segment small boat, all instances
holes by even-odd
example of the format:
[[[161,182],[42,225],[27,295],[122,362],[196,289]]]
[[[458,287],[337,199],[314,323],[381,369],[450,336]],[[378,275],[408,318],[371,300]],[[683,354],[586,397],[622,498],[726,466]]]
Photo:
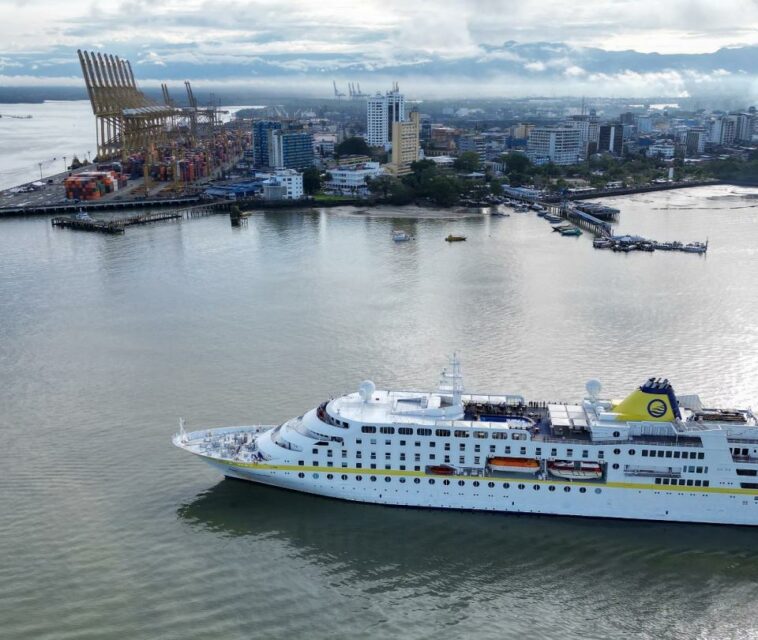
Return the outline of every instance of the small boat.
[[[452,467],[447,465],[436,465],[434,466],[430,466],[425,469],[428,474],[441,475],[454,475],[456,470]]]
[[[595,479],[602,478],[602,468],[598,462],[587,462],[583,461],[579,462],[556,460],[548,463],[547,467],[550,474],[556,477],[567,479]]]
[[[666,242],[654,242],[653,245],[656,250],[669,251],[674,250],[675,248],[672,243]]]
[[[496,210],[491,213],[492,216],[497,217],[510,217],[510,214],[502,211]]]
[[[541,209],[537,211],[537,216],[540,217],[545,217],[548,213],[545,209]]]
[[[705,254],[707,251],[708,243],[692,242],[680,247],[680,251],[685,252],[692,253]]]
[[[579,228],[575,227],[568,228],[561,228],[559,231],[562,236],[580,236],[583,232]]]
[[[637,244],[620,243],[616,243],[612,248],[614,252],[628,252],[633,251],[637,249]]]
[[[554,214],[551,214],[547,213],[543,216],[545,220],[547,220],[552,223],[560,222],[564,219]]]
[[[493,457],[487,459],[487,466],[494,471],[517,473],[524,473],[535,474],[540,468],[540,464],[538,460],[530,458],[504,457]]]
[[[654,243],[650,242],[642,242],[638,244],[638,250],[647,252],[651,252],[655,251],[655,248]]]
[[[91,221],[93,220],[86,211],[80,209],[78,213],[76,214],[75,219],[78,220],[87,221]]]
[[[459,242],[464,241],[466,240],[466,236],[461,236],[449,234],[445,239],[445,241],[450,242]]]
[[[396,242],[402,242],[411,240],[414,238],[404,230],[392,230],[392,239]]]
[[[593,248],[605,249],[613,247],[613,241],[606,238],[598,237],[593,240]]]

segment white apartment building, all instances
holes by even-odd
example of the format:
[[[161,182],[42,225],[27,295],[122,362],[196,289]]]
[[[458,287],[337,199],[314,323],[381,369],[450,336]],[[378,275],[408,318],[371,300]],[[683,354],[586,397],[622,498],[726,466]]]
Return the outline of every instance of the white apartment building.
[[[300,199],[304,197],[303,180],[303,174],[293,169],[286,169],[265,173],[256,173],[256,177],[264,179],[264,198],[267,192],[270,194],[270,199],[280,199],[273,194],[281,194],[281,198],[286,199]],[[276,187],[282,187],[284,191],[274,188]],[[266,186],[273,187],[267,190]]]
[[[367,100],[367,128],[366,141],[369,146],[381,146],[388,150],[391,148],[392,138],[392,123],[405,121],[405,99],[396,86],[392,90],[383,95],[378,93]]]
[[[384,171],[378,162],[365,162],[365,163],[353,166],[341,166],[337,168],[329,170],[329,179],[325,182],[324,186],[327,191],[344,195],[367,195],[368,191],[366,182],[367,178],[372,179],[382,175]]]
[[[658,157],[666,159],[670,159],[674,157],[675,153],[675,145],[669,143],[661,142],[650,145],[647,149],[646,152],[647,157]]]
[[[582,140],[581,131],[570,126],[546,126],[542,127],[536,127],[531,131],[527,143],[527,156],[532,163],[539,165],[546,164],[551,161],[555,164],[562,165],[574,164],[580,161]]]

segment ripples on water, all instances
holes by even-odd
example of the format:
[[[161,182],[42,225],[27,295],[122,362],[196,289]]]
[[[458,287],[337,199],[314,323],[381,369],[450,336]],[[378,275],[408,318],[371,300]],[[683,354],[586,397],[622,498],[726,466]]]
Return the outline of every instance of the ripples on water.
[[[579,398],[586,378],[599,377],[610,395],[621,396],[648,375],[667,375],[680,392],[698,391],[712,402],[753,403],[758,389],[755,225],[758,209],[746,190],[722,187],[623,197],[620,229],[661,239],[711,240],[707,257],[666,253],[621,255],[593,250],[588,238],[561,238],[534,214],[437,220],[408,210],[358,213],[351,209],[254,215],[240,230],[221,217],[130,230],[118,239],[53,230],[46,219],[0,221],[0,426],[5,437],[0,460],[0,624],[8,638],[393,637],[539,637],[746,638],[756,636],[758,559],[752,530],[409,510],[348,504],[225,480],[169,445],[179,414],[192,425],[282,421],[371,376],[381,385],[431,387],[447,352],[461,350],[468,389],[519,392],[538,398]],[[417,239],[401,245],[390,241],[391,228],[407,228]],[[449,245],[441,240],[450,232],[468,235],[466,243]]]

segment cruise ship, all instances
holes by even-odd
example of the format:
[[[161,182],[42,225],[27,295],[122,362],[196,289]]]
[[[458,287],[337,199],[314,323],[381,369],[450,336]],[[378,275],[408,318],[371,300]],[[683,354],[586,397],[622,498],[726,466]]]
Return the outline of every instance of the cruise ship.
[[[436,392],[378,390],[372,381],[363,381],[356,392],[322,402],[315,408],[281,424],[185,430],[183,420],[172,443],[197,456],[228,477],[344,500],[401,506],[679,522],[758,525],[758,422],[750,409],[722,409],[705,407],[697,395],[677,396],[668,380],[651,378],[621,401],[600,399],[600,382],[587,382],[587,397],[575,404],[526,401],[521,395],[464,394],[460,361],[454,356],[443,373]]]

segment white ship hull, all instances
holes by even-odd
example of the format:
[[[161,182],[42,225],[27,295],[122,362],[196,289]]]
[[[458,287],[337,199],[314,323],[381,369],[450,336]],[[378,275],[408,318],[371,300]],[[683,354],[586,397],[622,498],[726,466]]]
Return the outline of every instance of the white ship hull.
[[[648,488],[600,487],[593,483],[550,481],[528,479],[507,480],[508,489],[500,479],[451,476],[434,478],[434,485],[428,485],[429,477],[423,474],[417,476],[420,482],[416,484],[413,476],[405,476],[405,483],[399,483],[400,476],[376,473],[374,482],[367,470],[350,470],[342,469],[310,471],[280,470],[231,465],[205,458],[211,466],[227,477],[326,497],[381,505],[568,516],[756,526],[758,522],[758,499],[754,496],[737,496],[726,493],[698,492],[682,487],[683,491],[662,491],[652,486]],[[443,480],[450,480],[450,485],[444,485]]]

